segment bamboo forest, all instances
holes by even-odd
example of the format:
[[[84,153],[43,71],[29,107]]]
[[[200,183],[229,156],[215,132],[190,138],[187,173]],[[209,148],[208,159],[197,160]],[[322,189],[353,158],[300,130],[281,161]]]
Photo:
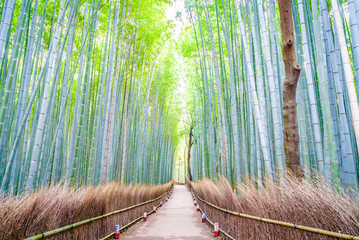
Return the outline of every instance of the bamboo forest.
[[[212,239],[359,239],[359,0],[0,0],[0,239]]]

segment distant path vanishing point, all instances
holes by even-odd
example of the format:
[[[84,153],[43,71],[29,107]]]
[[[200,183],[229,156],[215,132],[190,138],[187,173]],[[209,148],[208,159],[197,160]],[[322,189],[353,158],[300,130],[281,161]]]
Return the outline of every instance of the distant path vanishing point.
[[[172,240],[176,239],[180,240],[196,240],[215,239],[212,232],[206,224],[201,223],[201,217],[194,206],[191,196],[189,192],[184,185],[175,185],[173,194],[170,200],[160,208],[158,208],[157,213],[150,215],[146,221],[138,224],[123,234],[120,239],[132,240],[134,239],[139,240],[143,239],[150,240]]]

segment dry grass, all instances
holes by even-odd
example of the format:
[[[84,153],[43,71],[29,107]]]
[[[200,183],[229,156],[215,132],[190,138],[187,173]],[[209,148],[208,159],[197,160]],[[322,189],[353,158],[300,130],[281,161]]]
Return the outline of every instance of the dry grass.
[[[11,196],[0,198],[0,239],[21,239],[35,235],[67,225],[76,222],[87,219],[153,199],[160,196],[171,188],[173,182],[162,185],[147,186],[143,185],[126,186],[116,183],[111,183],[95,187],[91,186],[86,188],[73,189],[69,189],[59,186],[42,189],[35,193],[18,196]],[[66,232],[55,235],[46,239],[99,239],[112,232],[115,224],[125,225],[134,219],[142,215],[144,211],[150,212],[161,200],[153,202],[137,208],[96,221]]]
[[[238,197],[232,190],[231,186],[224,177],[220,177],[215,183],[207,179],[193,183],[189,183],[197,194],[202,198],[214,204],[223,208],[256,216],[279,220],[311,227],[348,234],[359,235],[359,204],[341,192],[334,192],[331,187],[321,181],[315,185],[309,181],[305,181],[300,183],[293,179],[289,179],[278,184],[267,182],[265,188],[263,185],[259,186],[261,190],[257,190],[255,185],[249,182],[238,187],[241,197]],[[226,214],[204,204],[199,202],[210,220],[220,223],[220,227],[236,239],[337,239],[335,238],[290,228],[238,217]]]

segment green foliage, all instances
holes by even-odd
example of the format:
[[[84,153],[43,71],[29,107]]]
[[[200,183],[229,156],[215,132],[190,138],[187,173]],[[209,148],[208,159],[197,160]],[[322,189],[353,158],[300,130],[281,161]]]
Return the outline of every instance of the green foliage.
[[[197,56],[198,56],[197,50],[196,47],[196,41],[192,32],[193,31],[192,27],[186,27],[183,31],[182,30],[181,37],[178,42],[177,45],[181,54],[184,58],[193,58]]]
[[[8,49],[12,54],[15,35],[21,33],[21,39],[25,39],[14,56],[19,64],[13,64],[14,85],[9,81],[7,75],[0,75],[1,89],[0,95],[2,116],[10,114],[10,121],[4,119],[0,121],[5,130],[0,133],[0,151],[1,159],[7,159],[0,163],[1,192],[8,191],[19,193],[25,189],[29,190],[55,183],[64,179],[64,185],[84,185],[116,180],[126,183],[134,182],[161,183],[172,179],[173,157],[179,138],[177,133],[180,114],[179,99],[175,93],[178,78],[175,48],[169,43],[173,33],[173,24],[164,16],[169,1],[139,0],[132,1],[122,0],[96,1],[86,0],[66,1],[62,0],[40,0],[36,19],[33,19],[34,1],[29,1],[29,11],[25,15],[21,1],[17,1],[10,25]],[[34,49],[26,64],[32,66],[28,70],[25,65],[27,49]],[[34,44],[29,48],[30,31],[33,27]],[[8,64],[13,55],[6,55],[0,64]],[[60,6],[65,3],[64,18],[60,18]],[[26,18],[26,25],[19,26],[21,18]],[[21,108],[21,104],[31,110],[27,113]],[[26,77],[22,77],[22,72],[29,71]],[[51,44],[55,44],[52,51],[48,53]],[[6,86],[6,100],[2,95]],[[74,33],[72,45],[69,37]],[[1,16],[4,8],[1,2]]]

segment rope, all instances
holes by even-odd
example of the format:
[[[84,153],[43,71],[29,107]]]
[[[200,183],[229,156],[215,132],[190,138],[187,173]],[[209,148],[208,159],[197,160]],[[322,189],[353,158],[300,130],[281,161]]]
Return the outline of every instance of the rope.
[[[237,240],[231,236],[226,232],[223,229],[219,228],[219,231],[223,233],[226,237],[232,240]],[[207,216],[206,214],[206,221],[210,223],[213,227],[214,225],[214,224]],[[198,205],[198,207],[201,213],[203,214],[204,212],[202,208]],[[186,188],[190,191],[192,190],[186,185]],[[197,194],[196,195],[197,197]]]
[[[282,221],[274,220],[266,218],[263,218],[246,214],[232,211],[225,209],[208,202],[200,197],[193,191],[196,197],[202,202],[216,209],[221,211],[232,215],[250,219],[267,223],[269,223],[283,226],[306,231],[320,234],[339,238],[346,239],[359,240],[359,236],[356,236],[345,234],[329,231],[305,226],[286,222]]]
[[[119,229],[120,231],[120,232],[132,225],[141,219],[142,219],[143,216],[141,216],[137,218],[131,222],[124,226]],[[109,238],[114,235],[115,232],[113,232],[103,238],[99,240],[104,240]],[[147,216],[152,215],[150,214],[154,213],[154,210],[153,210],[147,214]],[[174,188],[172,188],[166,193],[168,193]],[[157,208],[161,205],[159,204],[155,207]]]
[[[231,236],[226,232],[222,229],[220,228],[219,227],[219,231],[222,233],[228,238],[232,240],[237,240]],[[208,217],[207,219],[207,214],[206,217],[206,221],[209,222],[213,227],[214,225],[214,224]],[[201,209],[203,208],[198,207],[202,214],[203,213],[205,212]]]
[[[141,216],[137,218],[132,221],[126,225],[120,228],[120,232],[132,225],[137,222],[143,218],[143,216]],[[104,240],[109,238],[114,235],[115,232],[113,232],[103,238],[99,239],[101,240]],[[151,215],[154,211],[153,210],[147,214],[147,216]],[[158,204],[157,207],[159,206]]]
[[[103,215],[88,219],[78,222],[72,224],[53,230],[43,233],[37,235],[32,237],[27,238],[24,240],[33,240],[45,238],[54,235],[65,231],[71,229],[78,227],[109,216],[123,212],[136,208],[155,201],[161,198],[167,194],[171,191],[173,187],[171,189],[160,196],[154,199],[143,202],[129,207],[111,212]]]

